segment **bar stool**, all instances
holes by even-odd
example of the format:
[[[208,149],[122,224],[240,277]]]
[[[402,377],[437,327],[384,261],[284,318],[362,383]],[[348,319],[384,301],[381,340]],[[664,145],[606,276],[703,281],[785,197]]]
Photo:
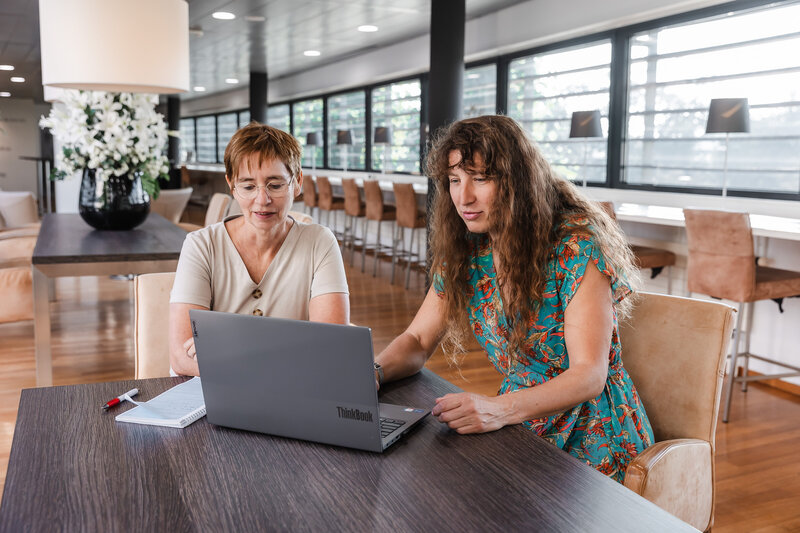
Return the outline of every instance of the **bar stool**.
[[[768,358],[750,353],[750,337],[755,301],[770,299],[776,300],[780,306],[783,298],[800,295],[800,272],[757,266],[749,215],[745,213],[692,209],[683,209],[688,241],[688,286],[690,293],[695,292],[738,302],[738,313],[733,344],[731,348],[731,363],[722,422],[728,421],[732,392],[735,382],[740,380],[744,392],[749,381],[775,379],[800,375],[800,368]],[[748,364],[750,356],[794,371],[793,372],[753,376],[748,376]],[[742,334],[743,311],[747,312],[747,325],[744,337],[745,351],[739,351]],[[742,377],[736,377],[738,357],[744,357]]]
[[[348,243],[351,251],[351,258],[350,265],[353,266],[353,262],[355,241],[358,240],[362,247],[362,257],[363,255],[364,238],[358,238],[356,228],[358,220],[362,219],[362,234],[365,222],[363,222],[366,213],[364,202],[361,200],[360,191],[355,179],[349,178],[342,178],[342,185],[344,192],[344,201],[345,221],[343,239],[343,248],[347,249]]]
[[[667,269],[667,293],[672,295],[672,267],[676,262],[676,255],[672,252],[666,249],[635,245],[629,245],[632,250],[637,268],[642,269],[651,269],[651,274],[650,278],[653,279],[660,274],[665,266]],[[608,201],[601,201],[596,203],[616,222],[616,216],[612,202]]]
[[[336,229],[336,221],[337,217],[336,213],[344,210],[344,200],[340,197],[334,197],[331,185],[329,179],[323,176],[318,176],[316,179],[317,190],[318,194],[317,199],[318,209],[326,212],[326,216],[325,225],[330,227],[330,213],[334,211],[334,226],[331,228],[335,235],[337,234]]]
[[[362,260],[361,271],[364,272],[365,266],[365,260],[367,245],[367,232],[370,221],[377,221],[377,236],[375,246],[372,250],[374,254],[373,271],[373,277],[376,276],[378,259],[379,253],[384,249],[389,250],[393,247],[385,246],[381,243],[381,227],[383,221],[391,221],[393,226],[392,231],[394,235],[394,222],[396,219],[396,210],[395,206],[385,204],[383,200],[383,193],[378,182],[374,180],[364,180],[364,188],[366,204],[366,216],[363,225],[363,237],[364,247],[362,250]]]
[[[394,284],[395,272],[395,266],[399,255],[406,259],[406,273],[405,288],[408,289],[410,277],[410,268],[413,259],[419,262],[423,260],[419,244],[417,250],[415,255],[413,249],[417,229],[426,228],[426,215],[417,209],[416,196],[412,183],[393,183],[396,207],[396,231],[393,240],[393,254],[391,283]],[[409,248],[405,248],[405,239],[406,229],[411,229],[411,242]],[[397,246],[402,242],[403,250],[398,251]]]
[[[318,201],[317,192],[313,177],[309,175],[305,177],[302,184],[303,194],[303,200],[305,205],[304,210],[307,209],[308,213],[313,217],[315,207],[318,211]]]

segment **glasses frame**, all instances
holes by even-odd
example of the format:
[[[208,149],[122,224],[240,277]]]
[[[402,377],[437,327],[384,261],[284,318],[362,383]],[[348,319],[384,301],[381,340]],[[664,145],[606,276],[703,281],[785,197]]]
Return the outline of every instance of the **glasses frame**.
[[[295,179],[291,179],[285,182],[286,187],[284,191],[276,192],[268,190],[269,185],[276,183],[274,181],[261,185],[252,184],[255,188],[251,197],[241,191],[239,184],[232,187],[232,191],[237,193],[242,199],[249,200],[253,200],[257,198],[259,189],[263,189],[265,193],[271,200],[278,199],[282,199],[290,196],[289,192]]]

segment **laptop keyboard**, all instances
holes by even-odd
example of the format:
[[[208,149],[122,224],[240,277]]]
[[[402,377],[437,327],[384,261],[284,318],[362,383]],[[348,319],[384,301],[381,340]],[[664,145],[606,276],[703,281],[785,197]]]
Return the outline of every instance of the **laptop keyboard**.
[[[404,425],[406,422],[402,420],[398,420],[385,417],[380,418],[381,433],[381,437],[384,438],[400,427]]]

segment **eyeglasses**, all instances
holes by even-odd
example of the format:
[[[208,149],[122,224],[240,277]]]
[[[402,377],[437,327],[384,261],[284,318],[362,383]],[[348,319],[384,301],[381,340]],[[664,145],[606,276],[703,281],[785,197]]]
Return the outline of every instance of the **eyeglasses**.
[[[234,189],[244,199],[251,200],[257,197],[259,188],[263,188],[271,199],[282,198],[288,194],[290,188],[288,181],[273,181],[261,186],[250,183],[235,186]]]

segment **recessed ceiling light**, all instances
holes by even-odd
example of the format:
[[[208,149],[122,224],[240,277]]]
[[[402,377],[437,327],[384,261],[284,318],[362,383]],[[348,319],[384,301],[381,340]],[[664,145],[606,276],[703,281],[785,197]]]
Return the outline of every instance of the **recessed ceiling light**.
[[[264,22],[267,18],[263,16],[252,15],[248,15],[244,17],[245,20],[249,22]]]
[[[202,86],[194,86],[193,89],[194,92],[205,92],[206,90],[206,88]]]
[[[306,56],[311,57],[321,56],[321,52],[316,50],[307,50],[302,53]]]
[[[234,14],[229,12],[220,11],[212,13],[212,17],[219,20],[232,20],[236,18]]]
[[[12,77],[11,76],[10,81],[16,83],[21,83],[25,82],[25,78],[16,76],[17,77]]]
[[[225,81],[226,83],[231,84],[238,84],[239,82],[240,81],[236,78],[226,78]]]
[[[3,64],[5,65],[0,65],[0,70],[5,71],[12,71],[14,70],[14,66],[10,65],[7,65]]]
[[[692,177],[688,175],[680,175],[682,176],[678,176],[677,180],[683,182],[687,182],[692,181]]]
[[[0,92],[0,97],[9,97],[12,95],[8,92]]]
[[[362,25],[357,28],[358,31],[363,32],[376,32],[378,31],[378,27],[373,25]]]

